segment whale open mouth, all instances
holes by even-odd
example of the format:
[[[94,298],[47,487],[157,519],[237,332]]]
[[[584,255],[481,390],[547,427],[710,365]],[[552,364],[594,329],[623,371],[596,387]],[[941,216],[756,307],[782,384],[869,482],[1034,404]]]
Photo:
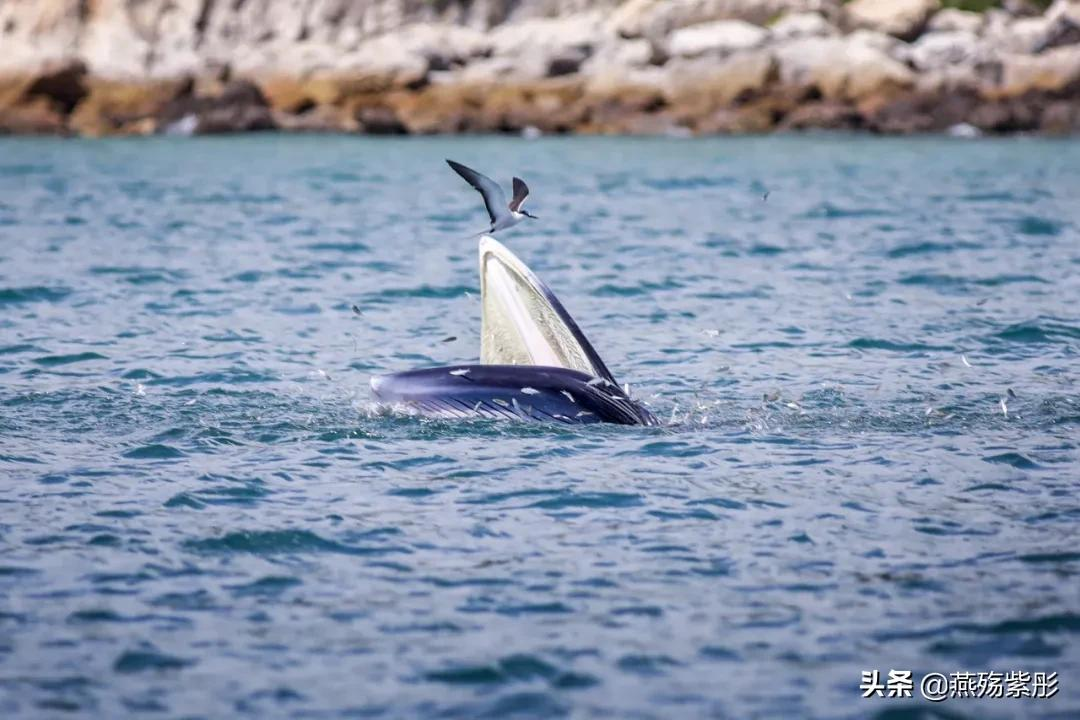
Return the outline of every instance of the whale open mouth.
[[[530,269],[502,244],[490,236],[480,239],[479,254],[481,289],[481,360],[482,364],[543,366],[566,368],[615,382],[610,372],[575,322],[553,293]]]
[[[481,364],[427,368],[372,377],[371,391],[382,401],[402,405],[428,416],[448,418],[512,418],[580,424],[603,422],[631,425],[657,425],[657,418],[619,386],[588,340],[554,294],[524,263],[491,236],[482,237],[479,247],[481,286]]]

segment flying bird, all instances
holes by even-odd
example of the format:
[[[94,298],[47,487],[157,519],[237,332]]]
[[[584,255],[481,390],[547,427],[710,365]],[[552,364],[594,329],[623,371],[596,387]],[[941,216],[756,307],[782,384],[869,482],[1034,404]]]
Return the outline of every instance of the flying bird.
[[[538,219],[533,215],[521,208],[529,193],[527,185],[519,178],[513,177],[513,197],[508,204],[503,190],[495,181],[480,173],[452,160],[446,159],[448,165],[482,195],[492,226],[485,232],[492,233],[517,225],[524,218]]]

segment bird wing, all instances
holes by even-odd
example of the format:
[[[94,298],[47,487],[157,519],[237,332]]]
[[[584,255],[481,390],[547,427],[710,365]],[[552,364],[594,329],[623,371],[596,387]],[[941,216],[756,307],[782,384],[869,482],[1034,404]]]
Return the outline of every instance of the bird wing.
[[[519,178],[513,177],[513,197],[509,205],[509,209],[514,212],[518,212],[529,193],[529,187]]]
[[[457,162],[447,159],[446,161],[451,168],[471,185],[475,189],[481,193],[492,224],[501,216],[506,214],[505,195],[497,183],[486,176]]]

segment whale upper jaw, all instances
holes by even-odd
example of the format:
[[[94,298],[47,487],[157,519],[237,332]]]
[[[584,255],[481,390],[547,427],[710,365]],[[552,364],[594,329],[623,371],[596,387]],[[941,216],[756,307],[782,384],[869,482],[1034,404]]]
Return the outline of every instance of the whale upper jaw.
[[[485,234],[479,242],[479,266],[481,282],[481,363],[486,364],[521,365],[559,367],[574,370],[615,382],[610,372],[583,333],[555,295],[521,260],[493,237]]]
[[[551,290],[516,256],[490,235],[483,235],[478,246],[481,283],[481,364],[422,369],[371,378],[372,393],[384,402],[399,403],[427,416],[455,418],[474,417],[504,417],[572,423],[606,422],[633,425],[655,425],[659,422],[646,408],[626,396],[587,338]]]

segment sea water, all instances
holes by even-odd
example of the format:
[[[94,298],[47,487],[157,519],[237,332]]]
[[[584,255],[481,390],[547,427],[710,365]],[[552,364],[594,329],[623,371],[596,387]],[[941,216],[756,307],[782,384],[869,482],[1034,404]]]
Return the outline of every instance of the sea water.
[[[1077,717],[1080,701],[1080,142],[1063,140],[891,139],[825,136],[730,139],[401,139],[263,135],[223,139],[0,140],[0,714],[4,717],[611,717],[915,717],[930,710],[952,717]],[[662,428],[430,421],[374,405],[367,385],[372,374],[477,360],[480,312],[475,233],[487,226],[480,197],[444,165],[446,156],[532,188],[530,220],[500,236],[559,296],[621,383],[665,420]],[[919,677],[960,671],[1059,672],[1060,690],[1053,699],[919,699]],[[861,698],[862,672],[913,671],[914,698]]]

